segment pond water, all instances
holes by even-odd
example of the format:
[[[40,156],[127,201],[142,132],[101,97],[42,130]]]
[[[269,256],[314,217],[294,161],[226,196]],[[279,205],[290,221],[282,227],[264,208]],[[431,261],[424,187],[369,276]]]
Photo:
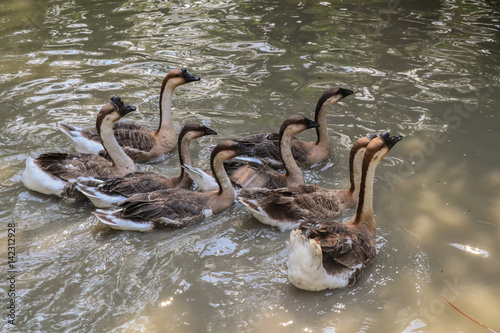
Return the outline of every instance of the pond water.
[[[1,331],[42,332],[459,332],[487,331],[446,304],[443,296],[468,315],[495,330],[500,330],[500,265],[500,144],[500,9],[497,2],[485,0],[295,1],[58,1],[24,0],[0,2],[0,204],[0,251],[2,259],[2,300]],[[124,120],[155,126],[158,121],[158,100],[161,81],[167,71],[184,66],[203,80],[177,88],[173,103],[173,117],[177,131],[188,121],[198,121],[216,130],[219,135],[202,138],[192,145],[194,165],[208,167],[209,146],[226,139],[277,130],[283,119],[296,113],[311,117],[317,100],[326,87],[341,86],[355,92],[332,108],[327,117],[333,156],[305,171],[306,181],[330,188],[346,188],[348,181],[347,158],[351,144],[362,135],[387,131],[405,136],[377,168],[374,204],[378,230],[378,256],[359,283],[348,289],[306,292],[291,286],[286,278],[288,233],[258,223],[238,204],[200,224],[179,230],[144,233],[115,231],[99,223],[91,213],[95,208],[89,203],[72,203],[26,190],[20,180],[26,158],[47,151],[72,151],[72,147],[57,127],[59,120],[81,126],[93,125],[97,111],[115,94],[139,109]],[[142,170],[154,170],[171,176],[179,171],[177,153],[172,153],[163,163],[138,166]],[[16,263],[8,267],[8,225],[15,223]],[[15,300],[15,326],[8,323],[9,300]],[[6,280],[14,274],[15,297],[8,296],[12,281]],[[314,130],[301,133],[300,138],[312,141]]]

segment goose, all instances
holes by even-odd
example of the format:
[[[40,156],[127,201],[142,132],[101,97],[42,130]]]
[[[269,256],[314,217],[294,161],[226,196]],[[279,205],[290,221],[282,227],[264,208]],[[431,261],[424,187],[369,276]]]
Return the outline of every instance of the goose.
[[[173,150],[176,143],[176,133],[172,122],[171,111],[172,96],[175,88],[186,83],[200,80],[200,78],[189,73],[183,68],[170,71],[164,78],[161,86],[159,107],[160,111],[160,122],[158,128],[154,130],[148,127],[128,122],[121,122],[116,124],[114,128],[114,134],[127,155],[137,162],[155,162],[161,160],[165,154]],[[76,151],[81,153],[96,154],[100,153],[105,156],[101,142],[97,132],[94,128],[81,129],[62,123],[58,123],[59,127],[63,133],[69,137],[73,142]]]
[[[135,194],[152,192],[158,190],[174,188],[182,188],[189,189],[192,185],[192,181],[187,175],[181,167],[181,172],[179,176],[173,177],[166,177],[154,172],[136,172],[130,173],[122,177],[113,177],[104,179],[87,181],[77,183],[78,190],[91,200],[94,205],[99,208],[108,208],[121,201]],[[207,135],[217,135],[215,131],[203,125],[196,123],[188,123],[183,128],[179,134],[178,141],[179,161],[181,166],[187,164],[191,165],[191,159],[189,149],[189,144],[192,139],[198,138]]]
[[[256,187],[275,188],[304,184],[304,179],[303,174],[293,157],[290,144],[293,136],[307,129],[319,127],[317,123],[307,118],[297,115],[295,115],[288,118],[282,123],[279,134],[280,155],[285,169],[285,173],[281,173],[267,165],[253,161],[244,161],[232,158],[231,163],[224,163],[225,168],[232,182],[236,189]],[[207,180],[208,177],[214,179],[211,175],[193,167],[186,167],[186,171],[193,180],[202,178],[200,188],[205,188],[208,183],[211,189],[216,189],[213,180]]]
[[[254,188],[244,189],[239,192],[239,200],[252,215],[261,222],[272,226],[276,226],[283,230],[291,230],[297,228],[302,220],[323,220],[333,218],[347,208],[352,206],[357,202],[363,157],[368,144],[375,136],[371,135],[357,140],[351,149],[349,159],[350,189],[327,189],[314,184],[310,184],[276,189]]]
[[[70,199],[78,199],[83,198],[76,188],[74,182],[78,180],[91,179],[98,177],[122,176],[135,170],[135,165],[132,159],[124,153],[113,134],[113,124],[128,113],[136,110],[135,106],[124,104],[119,97],[112,97],[110,102],[103,106],[97,116],[96,127],[104,145],[104,149],[110,157],[111,161],[97,155],[76,153],[44,153],[35,158],[28,157],[26,161],[26,167],[21,180],[28,189],[49,195],[54,195]]]
[[[314,121],[320,125],[316,128],[317,140],[313,142],[307,142],[294,138],[292,141],[292,149],[293,155],[298,165],[302,168],[309,167],[325,159],[329,156],[331,146],[326,119],[326,113],[330,106],[338,102],[353,93],[352,91],[344,88],[337,87],[327,89],[318,100],[316,108]],[[275,169],[282,169],[283,167],[279,153],[279,135],[275,133],[263,133],[249,136],[235,141],[253,148],[255,152],[252,156],[260,158],[262,162],[269,165]]]
[[[313,291],[340,288],[351,286],[358,281],[367,265],[373,261],[376,255],[376,225],[373,209],[373,187],[375,170],[380,161],[396,143],[402,140],[401,136],[389,137],[387,131],[371,141],[368,145],[363,159],[361,183],[358,202],[355,215],[345,223],[329,222],[311,222],[303,223],[300,229],[292,230],[290,236],[288,262],[288,280],[295,286],[301,289]]]
[[[242,154],[250,153],[249,149],[231,140],[219,143],[212,151],[210,160],[211,168],[215,176],[219,189],[214,191],[206,192],[197,192],[185,189],[171,189],[156,191],[149,193],[137,194],[118,204],[115,210],[97,210],[93,213],[99,220],[115,229],[142,231],[177,228],[202,221],[205,218],[229,208],[235,200],[235,194],[230,180],[223,166],[224,161]]]

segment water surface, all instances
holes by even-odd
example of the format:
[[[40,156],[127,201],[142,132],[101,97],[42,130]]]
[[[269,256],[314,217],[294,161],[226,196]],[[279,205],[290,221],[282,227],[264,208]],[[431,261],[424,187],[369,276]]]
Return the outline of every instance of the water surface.
[[[482,329],[449,306],[441,295],[475,319],[498,331],[500,230],[499,80],[500,17],[498,4],[485,0],[457,1],[287,1],[57,1],[27,0],[0,3],[0,137],[1,247],[3,271],[7,274],[7,224],[16,222],[16,330],[6,322],[8,284],[1,284],[3,299],[2,331],[45,332],[236,332],[259,331],[312,332],[477,332]],[[194,165],[208,167],[209,146],[223,140],[266,131],[277,131],[283,119],[296,113],[311,117],[318,97],[329,86],[340,86],[356,92],[332,108],[327,119],[333,145],[331,158],[305,171],[306,181],[334,189],[348,186],[347,159],[351,144],[359,137],[388,130],[405,137],[380,164],[376,176],[374,205],[378,227],[378,257],[356,286],[338,291],[307,292],[291,287],[286,278],[287,245],[289,234],[258,223],[238,205],[199,224],[180,230],[146,233],[115,231],[96,222],[91,203],[73,203],[28,191],[20,181],[26,157],[49,151],[71,151],[71,146],[57,127],[59,120],[82,126],[93,124],[98,109],[114,94],[140,109],[125,119],[156,127],[160,84],[165,72],[183,66],[203,80],[177,88],[172,112],[177,131],[188,121],[199,121],[218,131],[218,136],[202,138],[192,145]],[[138,166],[170,175],[178,174],[177,153],[172,153],[163,163]],[[313,139],[313,130],[300,135],[303,140]]]

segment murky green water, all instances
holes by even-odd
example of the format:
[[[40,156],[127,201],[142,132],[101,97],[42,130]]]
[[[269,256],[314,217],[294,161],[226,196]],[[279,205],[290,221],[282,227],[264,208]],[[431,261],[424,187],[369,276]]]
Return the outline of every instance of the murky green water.
[[[441,294],[467,314],[495,330],[500,330],[500,265],[500,156],[499,152],[500,106],[500,13],[496,1],[306,1],[50,1],[25,0],[0,2],[0,221],[0,249],[2,268],[0,326],[3,331],[38,332],[247,332],[472,332],[487,331],[464,317],[445,302]],[[238,205],[197,225],[169,232],[145,233],[115,231],[99,224],[91,214],[92,204],[73,204],[25,190],[20,180],[26,157],[45,151],[71,151],[70,144],[55,126],[60,120],[82,126],[93,123],[97,111],[113,94],[140,108],[127,119],[154,126],[158,122],[157,105],[161,80],[167,71],[184,66],[203,80],[176,89],[173,114],[177,130],[187,121],[200,121],[218,131],[219,136],[202,138],[193,145],[194,164],[208,167],[209,146],[223,140],[276,129],[285,117],[296,113],[311,116],[318,97],[328,86],[342,86],[356,92],[334,107],[328,116],[333,157],[304,172],[308,181],[331,188],[347,186],[347,157],[351,143],[363,135],[387,130],[405,137],[383,161],[377,170],[374,201],[378,231],[379,254],[359,284],[349,289],[311,293],[298,290],[286,282],[287,234],[258,223]],[[16,223],[15,328],[7,322],[9,286],[7,269],[8,223]],[[172,175],[178,172],[176,152],[163,163],[139,167]],[[313,131],[300,135],[303,139],[313,138]]]

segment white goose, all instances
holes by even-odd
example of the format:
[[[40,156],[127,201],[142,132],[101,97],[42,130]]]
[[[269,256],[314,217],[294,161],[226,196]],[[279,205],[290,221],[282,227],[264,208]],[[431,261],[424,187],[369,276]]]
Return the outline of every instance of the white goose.
[[[355,284],[362,275],[366,266],[372,262],[376,255],[376,226],[373,209],[373,188],[375,169],[380,161],[397,142],[401,140],[401,136],[389,137],[389,133],[383,133],[368,144],[363,161],[361,184],[356,213],[351,219],[344,223],[329,222],[310,222],[302,224],[300,229],[292,231],[290,235],[288,266],[288,278],[291,283],[299,288],[312,291],[327,289],[341,288]],[[304,236],[302,229],[307,231]]]
[[[124,153],[113,134],[113,124],[128,113],[136,110],[136,107],[124,104],[119,97],[113,97],[110,102],[103,106],[97,115],[96,127],[111,161],[97,155],[73,153],[44,153],[35,158],[28,157],[26,161],[26,168],[22,176],[22,180],[27,189],[50,195],[54,195],[70,199],[83,198],[76,188],[74,182],[78,180],[92,179],[96,177],[108,177],[116,175],[123,175],[135,171],[135,165],[131,158]]]
[[[224,169],[223,162],[228,159],[243,153],[249,153],[248,149],[232,141],[225,141],[218,144],[213,150],[211,154],[210,164],[219,188],[218,190],[207,192],[197,192],[184,189],[170,189],[135,195],[118,204],[115,210],[97,210],[93,213],[102,222],[116,229],[127,230],[145,231],[176,228],[200,222],[205,218],[229,208],[234,203],[235,195],[230,179]]]
[[[181,166],[180,176],[172,177],[167,177],[155,172],[136,172],[130,173],[122,177],[116,177],[80,182],[76,185],[79,191],[89,198],[96,207],[101,208],[108,208],[136,194],[153,192],[158,190],[176,188],[182,188],[189,189],[192,185],[192,181]],[[179,134],[178,142],[179,158],[180,165],[191,165],[191,158],[189,148],[189,144],[192,139],[198,138],[207,135],[216,135],[217,133],[211,129],[203,125],[195,123],[188,123],[183,128]]]
[[[186,83],[200,80],[200,78],[188,73],[185,68],[178,70],[172,70],[164,77],[160,93],[160,101],[159,105],[160,113],[160,121],[159,126],[156,130],[129,122],[121,122],[116,124],[114,128],[114,134],[127,155],[137,162],[152,162],[160,160],[164,155],[174,149],[176,142],[176,133],[172,121],[171,111],[172,97],[175,88]],[[100,152],[103,154],[101,141],[95,128],[80,129],[63,123],[59,123],[60,128],[73,142],[76,151],[81,153],[96,154]]]

